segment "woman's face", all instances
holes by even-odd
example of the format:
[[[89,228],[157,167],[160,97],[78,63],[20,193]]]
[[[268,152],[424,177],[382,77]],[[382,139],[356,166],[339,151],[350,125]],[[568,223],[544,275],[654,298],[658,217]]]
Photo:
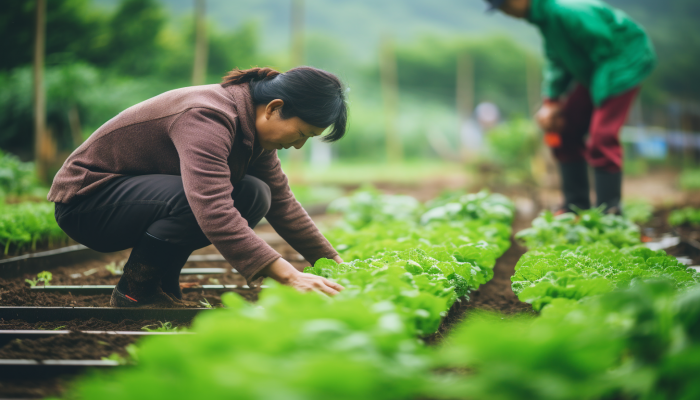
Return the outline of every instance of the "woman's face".
[[[265,150],[286,149],[292,147],[299,149],[304,145],[309,138],[321,135],[325,128],[315,127],[303,121],[298,117],[294,117],[287,119],[281,118],[280,113],[281,109],[284,104],[282,100],[277,99],[272,101],[266,105],[258,105],[256,108],[256,120],[255,124],[259,142]]]

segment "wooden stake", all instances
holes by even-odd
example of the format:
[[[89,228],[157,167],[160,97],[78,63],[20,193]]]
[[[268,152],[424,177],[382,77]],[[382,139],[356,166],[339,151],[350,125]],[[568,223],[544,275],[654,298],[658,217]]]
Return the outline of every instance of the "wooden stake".
[[[46,102],[44,86],[44,62],[45,50],[46,20],[46,0],[36,0],[35,29],[34,61],[33,66],[33,79],[34,117],[35,161],[37,177],[42,182],[47,183],[47,162],[44,149],[46,138]]]
[[[381,85],[384,104],[386,145],[387,156],[388,162],[400,162],[403,158],[403,152],[396,124],[398,116],[398,107],[399,95],[396,57],[392,42],[389,38],[384,38],[381,48],[380,61],[380,67]]]
[[[83,141],[81,124],[80,123],[79,111],[77,105],[73,105],[70,109],[68,113],[68,118],[72,136],[73,144],[75,148],[81,145]]]
[[[206,0],[195,0],[195,49],[192,82],[193,85],[201,85],[205,83],[206,79],[208,52],[208,45],[206,27]]]

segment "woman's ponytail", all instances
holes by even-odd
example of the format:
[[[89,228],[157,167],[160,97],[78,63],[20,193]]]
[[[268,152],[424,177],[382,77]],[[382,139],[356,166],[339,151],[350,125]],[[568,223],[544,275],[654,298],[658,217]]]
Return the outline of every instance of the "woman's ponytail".
[[[337,141],[345,135],[348,118],[348,113],[345,92],[342,83],[335,75],[322,70],[310,67],[298,67],[282,73],[270,68],[254,68],[246,70],[234,69],[224,77],[221,85],[225,87],[240,84],[249,83],[251,96],[254,104],[267,104],[273,100],[280,99],[284,101],[280,114],[283,119],[296,117],[313,126],[321,128],[333,127],[323,140],[327,142]]]
[[[274,78],[281,73],[271,68],[259,68],[257,67],[245,70],[234,69],[224,76],[221,85],[224,87],[256,81]]]

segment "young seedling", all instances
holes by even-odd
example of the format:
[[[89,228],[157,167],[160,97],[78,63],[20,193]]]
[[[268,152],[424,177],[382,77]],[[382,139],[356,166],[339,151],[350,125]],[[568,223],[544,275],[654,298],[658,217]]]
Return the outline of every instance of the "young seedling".
[[[36,287],[38,283],[42,282],[44,286],[49,286],[50,282],[52,279],[52,273],[51,273],[47,271],[43,271],[39,273],[38,273],[36,279],[25,279],[25,282],[29,284],[31,288],[32,287]]]
[[[205,297],[204,299],[200,301],[200,304],[209,309],[213,308],[213,305],[209,303],[207,299]]]
[[[138,354],[136,346],[133,343],[125,347],[126,355],[122,356],[121,354],[116,352],[107,357],[100,358],[105,361],[115,361],[119,363],[119,365],[134,365],[138,360]]]
[[[158,324],[147,325],[142,327],[141,329],[148,332],[177,332],[182,331],[182,328],[173,326],[171,322],[167,321],[165,322],[159,321]],[[160,326],[157,325],[160,324]]]
[[[105,269],[111,273],[113,275],[117,275],[124,270],[121,268],[114,262],[108,263],[110,264],[105,265]]]

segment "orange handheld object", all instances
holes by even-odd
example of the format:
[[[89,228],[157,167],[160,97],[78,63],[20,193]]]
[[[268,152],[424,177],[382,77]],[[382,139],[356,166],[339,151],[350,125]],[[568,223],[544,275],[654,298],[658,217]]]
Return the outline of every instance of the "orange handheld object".
[[[562,143],[562,140],[560,134],[556,132],[546,132],[544,136],[544,140],[547,146],[551,148],[557,148],[561,147]]]

